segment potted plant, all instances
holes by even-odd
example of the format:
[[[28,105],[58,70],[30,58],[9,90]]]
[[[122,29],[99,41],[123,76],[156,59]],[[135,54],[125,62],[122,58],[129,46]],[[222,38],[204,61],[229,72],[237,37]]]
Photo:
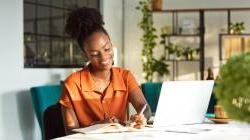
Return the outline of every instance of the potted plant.
[[[141,59],[143,67],[143,75],[146,81],[152,82],[153,80],[153,74],[158,72],[159,76],[167,75],[169,74],[168,65],[167,63],[164,55],[159,58],[161,59],[156,59],[154,56],[154,48],[157,47],[156,39],[157,37],[156,33],[156,29],[154,27],[153,22],[152,11],[151,0],[144,0],[139,2],[139,6],[136,7],[136,9],[141,11],[142,15],[142,18],[138,25],[142,29],[143,33],[141,40],[143,44],[142,52],[141,55]]]
[[[162,8],[163,0],[152,0],[152,9],[155,10],[162,10]]]
[[[238,22],[234,23],[230,23],[229,29],[230,27],[230,33],[235,34],[242,34],[244,32],[245,28],[244,22]]]
[[[250,69],[250,52],[236,56],[233,57],[228,60],[227,63],[222,66],[220,70],[218,79],[216,80],[215,95],[218,100],[219,105],[221,105],[225,110],[229,118],[243,122],[245,122],[250,123]]]

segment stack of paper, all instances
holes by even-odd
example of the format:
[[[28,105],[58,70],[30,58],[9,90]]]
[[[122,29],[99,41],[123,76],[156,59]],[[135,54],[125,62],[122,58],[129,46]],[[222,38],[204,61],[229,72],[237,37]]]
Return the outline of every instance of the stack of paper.
[[[118,123],[107,123],[103,124],[97,124],[87,127],[83,128],[73,129],[74,132],[82,133],[87,134],[105,133],[111,133],[128,132],[135,132],[152,131],[163,131],[166,129],[160,128],[153,128],[152,126],[148,125],[147,124],[144,128],[138,129],[131,127],[127,127],[122,125]]]

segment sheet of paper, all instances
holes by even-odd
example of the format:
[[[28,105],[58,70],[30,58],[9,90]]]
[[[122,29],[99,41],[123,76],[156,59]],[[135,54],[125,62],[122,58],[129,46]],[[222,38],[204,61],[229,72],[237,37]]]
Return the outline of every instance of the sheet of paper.
[[[129,129],[117,123],[107,123],[105,124],[97,124],[87,127],[83,128],[73,129],[73,131],[87,134],[90,133],[108,133],[123,132],[128,130]]]
[[[250,133],[250,127],[242,127],[242,125],[224,124],[194,124],[190,125],[183,125],[173,126],[165,127],[165,132],[171,132],[182,133],[199,134],[209,133],[218,134],[228,133],[241,134],[245,132],[245,131],[249,131]]]
[[[148,125],[140,129],[138,129],[130,127],[126,127],[121,125],[117,123],[108,123],[106,124],[97,124],[87,127],[83,128],[73,129],[73,131],[86,134],[90,134],[105,133],[111,133],[128,132],[136,132],[153,131],[163,131],[166,129],[162,128],[153,128],[152,126]]]

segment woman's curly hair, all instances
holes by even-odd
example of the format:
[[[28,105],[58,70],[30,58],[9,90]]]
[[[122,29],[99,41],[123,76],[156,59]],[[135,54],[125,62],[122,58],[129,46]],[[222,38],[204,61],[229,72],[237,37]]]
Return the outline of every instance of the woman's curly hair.
[[[93,8],[83,7],[74,10],[68,14],[68,16],[65,27],[65,32],[68,34],[72,37],[76,39],[78,43],[81,48],[83,47],[83,43],[85,40],[87,38],[93,33],[97,31],[101,31],[108,35],[106,30],[105,30],[103,26],[104,24],[103,18],[99,11]]]

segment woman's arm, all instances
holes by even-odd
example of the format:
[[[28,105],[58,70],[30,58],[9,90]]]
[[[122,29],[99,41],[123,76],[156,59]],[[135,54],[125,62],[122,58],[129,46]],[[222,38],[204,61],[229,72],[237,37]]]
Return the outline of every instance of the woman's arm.
[[[66,130],[66,134],[70,134],[73,132],[70,130],[77,128],[79,128],[80,127],[75,113],[73,109],[68,108],[64,107],[62,107],[62,109],[64,116],[64,123]]]
[[[132,74],[131,72],[128,72],[126,78],[128,91],[129,101],[130,101],[137,112],[137,114],[139,114],[145,104],[147,104],[146,110],[143,113],[145,118],[149,119],[151,115],[151,111],[150,107],[147,102],[144,96],[142,91],[133,75]]]
[[[151,115],[151,111],[150,107],[147,102],[140,88],[139,87],[135,89],[130,93],[129,94],[129,99],[133,106],[137,112],[139,114],[144,105],[147,104],[147,106],[144,112],[143,113],[146,118],[149,119]]]

